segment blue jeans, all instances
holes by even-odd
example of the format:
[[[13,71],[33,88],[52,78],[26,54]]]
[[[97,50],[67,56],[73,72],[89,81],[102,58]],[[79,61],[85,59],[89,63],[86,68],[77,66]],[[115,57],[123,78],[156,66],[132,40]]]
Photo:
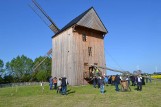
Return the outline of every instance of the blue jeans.
[[[116,83],[115,84],[115,90],[118,91],[119,91],[119,87],[117,86],[120,84]]]
[[[93,82],[93,87],[96,88],[96,82]]]
[[[50,90],[52,90],[53,84],[50,83],[49,86],[50,84]]]
[[[62,94],[66,94],[67,88],[67,86],[62,86]]]
[[[104,93],[104,85],[101,85],[100,88],[100,92],[103,93]]]

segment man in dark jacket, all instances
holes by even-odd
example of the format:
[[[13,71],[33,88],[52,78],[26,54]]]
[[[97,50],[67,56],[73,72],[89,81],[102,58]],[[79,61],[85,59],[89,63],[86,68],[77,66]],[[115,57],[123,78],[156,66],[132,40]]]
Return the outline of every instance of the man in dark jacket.
[[[119,91],[120,90],[118,86],[120,83],[120,78],[117,74],[114,80],[115,88],[116,91]]]
[[[97,80],[96,76],[94,76],[93,79],[93,87],[96,88]]]
[[[130,78],[132,83],[131,87],[132,86],[135,86],[135,78],[133,74]]]
[[[66,95],[67,87],[67,82],[68,84],[67,79],[66,77],[62,77],[62,85],[61,83],[62,91],[62,95],[66,94],[64,95]]]

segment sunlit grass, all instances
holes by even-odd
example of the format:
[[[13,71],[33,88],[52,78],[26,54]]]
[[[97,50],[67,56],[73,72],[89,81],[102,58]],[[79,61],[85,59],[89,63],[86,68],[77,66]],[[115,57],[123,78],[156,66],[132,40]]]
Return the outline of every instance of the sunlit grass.
[[[90,85],[84,86],[68,86],[68,96],[57,94],[55,89],[51,91],[50,92],[48,84],[44,87],[44,91],[40,86],[22,86],[16,87],[0,88],[0,107],[119,107],[160,107],[161,103],[160,98],[161,100],[161,81],[159,80],[154,80],[156,81],[152,81],[152,83],[148,83],[144,86],[143,87],[143,91],[136,91],[135,89],[136,87],[131,86],[132,91],[130,92],[115,92],[114,88],[115,87],[110,85],[105,87],[106,92],[103,94],[100,93],[98,88],[94,88]]]

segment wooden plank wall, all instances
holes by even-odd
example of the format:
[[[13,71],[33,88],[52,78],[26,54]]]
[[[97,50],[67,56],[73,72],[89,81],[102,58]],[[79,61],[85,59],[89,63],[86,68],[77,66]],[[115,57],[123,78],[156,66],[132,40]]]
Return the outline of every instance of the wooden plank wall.
[[[79,78],[80,82],[77,83],[80,84],[85,84],[87,83],[83,80],[83,71],[85,70],[84,67],[84,63],[88,63],[89,65],[91,64],[98,63],[99,66],[106,66],[105,62],[104,47],[103,33],[97,32],[99,31],[92,30],[85,28],[81,27],[77,27],[76,30],[76,32],[74,32],[73,37],[76,44],[75,47],[76,45],[75,49],[73,47],[73,50],[77,51],[74,59],[77,59],[75,67],[76,67],[75,70],[79,73],[75,74],[80,76],[76,78]],[[82,33],[86,33],[87,37],[87,41],[86,42],[82,41]],[[92,56],[89,56],[88,53],[88,47],[92,47]],[[105,70],[102,70],[103,73],[105,73]],[[88,70],[87,68],[86,70]]]
[[[94,10],[95,9],[91,9],[77,24],[78,25],[93,29],[98,30],[103,32],[107,32],[107,31],[103,24],[99,18],[99,17]]]
[[[104,34],[94,30],[90,30],[85,28],[79,27],[77,27],[75,32],[73,32],[72,28],[70,28],[58,35],[52,39],[52,50],[53,48],[52,55],[52,76],[55,77],[61,77],[65,75],[66,76],[68,80],[70,85],[76,85],[87,84],[83,77],[84,65],[84,63],[92,64],[97,63],[101,66],[105,66],[104,46],[104,44],[102,35]],[[82,41],[82,33],[86,33],[87,35],[87,40],[86,42]],[[88,53],[88,47],[92,47],[92,56],[89,56]]]
[[[72,28],[69,29],[64,32],[63,32],[57,36],[52,39],[52,51],[53,49],[52,54],[52,76],[54,77],[58,77],[56,78],[65,76],[67,77],[70,84],[73,85],[74,85],[74,82],[72,81],[73,77],[72,73],[73,74],[74,74],[73,71],[74,71],[73,68],[74,64],[73,66],[73,51],[72,53],[73,43],[74,45],[72,38],[73,34],[72,32]]]

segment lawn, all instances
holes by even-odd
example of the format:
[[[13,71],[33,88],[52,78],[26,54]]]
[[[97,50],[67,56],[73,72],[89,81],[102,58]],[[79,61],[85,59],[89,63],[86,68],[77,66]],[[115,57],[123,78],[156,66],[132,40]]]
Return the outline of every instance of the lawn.
[[[100,93],[98,88],[93,88],[92,85],[82,86],[68,86],[68,95],[63,95],[57,94],[55,90],[49,90],[49,86],[47,84],[44,88],[44,91],[41,90],[43,89],[39,86],[22,86],[16,87],[0,88],[0,107],[161,107],[161,80],[154,80],[156,81],[152,81],[152,83],[148,83],[144,86],[143,87],[143,91],[136,91],[134,86],[131,86],[132,91],[130,92],[115,92],[114,88],[115,87],[110,85],[105,87],[106,92],[103,94]]]

